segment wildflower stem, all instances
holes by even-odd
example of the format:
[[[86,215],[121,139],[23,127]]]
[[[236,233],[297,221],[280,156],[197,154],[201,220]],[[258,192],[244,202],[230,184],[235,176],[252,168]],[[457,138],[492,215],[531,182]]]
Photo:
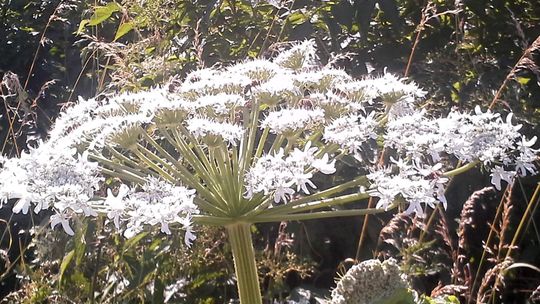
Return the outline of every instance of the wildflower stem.
[[[104,175],[121,178],[121,179],[132,182],[142,184],[145,182],[145,179],[126,171],[122,170],[120,171],[116,170],[112,170],[104,168],[99,169]]]
[[[226,226],[234,260],[235,269],[237,280],[237,285],[240,302],[242,304],[262,304],[262,301],[255,257],[250,228],[251,224],[242,222],[238,223],[232,224]]]
[[[262,212],[255,217],[257,220],[259,217],[274,216],[283,215],[287,215],[304,211],[309,211],[311,210],[340,205],[364,199],[369,197],[369,195],[365,193],[355,193],[337,197],[308,202],[299,204],[297,202],[294,206],[289,206],[290,204],[279,206]]]
[[[319,142],[319,141],[322,136],[322,131],[318,131],[314,133],[307,139],[307,142]]]
[[[194,223],[196,223],[202,225],[223,226],[225,226],[231,223],[231,219],[230,218],[214,216],[206,215],[200,215],[196,214],[191,216]],[[198,205],[200,202],[200,200],[197,200]]]
[[[478,161],[472,161],[474,162],[467,163],[467,164],[441,174],[446,177],[451,177],[464,173],[473,168],[481,162]]]
[[[176,140],[182,148],[183,153],[187,153],[183,157],[188,159],[188,161],[193,168],[200,174],[208,172],[207,176],[213,176],[214,177],[219,176],[216,170],[215,166],[212,166],[206,154],[200,147],[199,143],[191,134],[191,133],[184,129],[182,129],[182,133],[181,135],[177,129],[173,129],[173,134]],[[188,137],[188,142],[191,143],[193,148],[182,138],[182,134]]]
[[[259,141],[255,155],[255,158],[259,158],[262,154],[266,140],[270,130],[269,127],[265,127]]]
[[[277,151],[282,144],[285,139],[285,137],[281,135],[277,135],[275,138],[273,143],[268,153]]]
[[[128,168],[136,168],[138,169],[133,169],[131,170],[137,171],[141,171],[147,174],[152,174],[152,171],[147,168],[142,167],[139,163],[133,160],[119,152],[113,147],[111,146],[106,146],[107,150],[116,158],[123,163],[125,163],[125,167]],[[112,162],[116,164],[117,164],[117,162],[111,161]],[[103,157],[101,160],[105,160]],[[142,172],[138,172],[139,175]]]
[[[96,161],[103,166],[103,165],[108,167],[111,172],[119,172],[125,174],[129,174],[130,176],[130,180],[132,181],[134,177],[138,180],[144,181],[144,176],[140,175],[139,171],[127,166],[112,161],[100,156],[91,154],[88,157]],[[103,170],[104,168],[100,169]]]
[[[330,196],[356,186],[366,184],[368,180],[366,176],[360,176],[350,181],[328,189],[320,191],[314,194],[307,196],[301,198],[293,201],[285,205],[278,206],[264,211],[264,215],[272,215],[278,213],[288,213],[295,208],[305,205],[305,204],[322,198],[326,198]],[[357,193],[353,195],[358,195],[357,199],[361,199],[369,197],[364,193]]]
[[[212,197],[223,207],[227,206],[226,200],[222,196],[223,192],[219,188],[220,184],[215,181],[219,175],[216,171],[215,166],[212,166],[203,151],[196,145],[194,148],[197,152],[197,155],[182,138],[176,129],[173,131],[174,139],[168,134],[167,130],[161,130],[164,135],[181,153],[184,159],[190,164],[193,169],[206,184],[206,186],[212,194],[210,197]],[[188,171],[184,173],[191,175]],[[196,143],[195,139],[192,140]]]
[[[253,154],[252,152],[257,132],[258,126],[258,119],[260,110],[260,106],[258,102],[254,102],[251,111],[248,116],[248,111],[244,109],[244,117],[248,117],[248,120],[244,122],[244,126],[249,126],[249,133],[247,133],[247,139],[245,135],[242,142],[241,159],[242,159],[241,164],[241,172],[244,172],[247,167],[252,163],[253,158]]]
[[[376,208],[368,208],[364,209],[339,210],[327,211],[322,211],[309,213],[291,214],[282,214],[262,216],[258,216],[255,220],[256,223],[268,222],[291,221],[311,220],[316,219],[336,217],[357,216],[371,214],[375,214],[387,212],[388,210]]]
[[[218,197],[211,191],[199,182],[198,178],[200,178],[207,183],[212,180],[212,177],[208,171],[204,168],[197,166],[198,170],[196,171],[199,177],[194,176],[189,170],[178,161],[173,162],[178,171],[181,181],[195,189],[209,200],[218,205],[221,210],[225,210],[226,205],[224,199]],[[194,161],[198,164],[196,155],[189,149],[185,143],[174,140],[165,129],[160,129],[160,133],[177,149],[190,164]],[[209,182],[209,187],[215,187],[217,184]],[[173,157],[169,155],[171,161],[173,161]],[[215,192],[220,193],[220,190]],[[190,158],[196,158],[193,160]],[[211,188],[215,190],[217,188]]]
[[[146,156],[140,151],[139,150],[137,146],[130,150],[144,163],[154,170],[157,174],[170,182],[174,184],[176,182],[175,178],[171,176],[171,175],[158,165]],[[160,157],[156,157],[157,160]]]
[[[234,189],[233,182],[232,184],[233,178],[231,172],[228,165],[227,166],[229,157],[223,154],[226,153],[218,148],[209,148],[209,153],[211,157],[211,161],[216,164],[220,174],[218,178],[213,182],[221,184],[222,192],[226,202],[230,206],[232,210],[236,211],[239,207],[235,205],[237,195],[238,196]]]

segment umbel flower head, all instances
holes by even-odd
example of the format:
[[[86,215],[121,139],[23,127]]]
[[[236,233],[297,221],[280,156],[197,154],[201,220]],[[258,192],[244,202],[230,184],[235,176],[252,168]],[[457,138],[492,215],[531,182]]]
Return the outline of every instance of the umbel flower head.
[[[364,261],[351,267],[344,276],[340,278],[335,289],[332,290],[330,304],[373,304],[396,303],[412,303],[413,296],[408,291],[409,286],[406,280],[406,276],[400,271],[399,267],[394,259],[386,260],[382,262],[376,259]]]
[[[342,70],[319,64],[313,41],[304,41],[283,52],[273,60],[247,60],[228,67],[201,69],[190,73],[180,85],[155,88],[145,92],[120,94],[80,101],[60,115],[50,133],[49,139],[19,157],[0,160],[0,205],[14,198],[13,212],[39,212],[46,209],[54,210],[51,226],[60,224],[67,233],[73,234],[69,219],[74,215],[95,216],[101,212],[127,236],[134,235],[146,225],[157,225],[164,234],[183,228],[187,245],[194,239],[191,222],[220,225],[238,222],[249,223],[346,215],[366,214],[367,210],[334,210],[336,206],[372,196],[378,198],[377,209],[368,212],[384,211],[399,206],[411,213],[423,214],[425,208],[440,203],[446,204],[443,190],[448,177],[463,170],[451,171],[458,161],[467,168],[479,163],[491,171],[492,182],[500,190],[502,180],[511,183],[514,176],[537,173],[533,164],[538,150],[532,149],[537,137],[529,139],[521,135],[510,114],[503,119],[499,114],[477,108],[473,113],[453,111],[445,117],[433,117],[416,106],[426,94],[412,82],[387,73],[375,78],[354,79]],[[322,176],[334,174],[339,166],[365,175],[332,187],[316,184]],[[375,166],[372,156],[384,148],[393,159],[384,167]],[[121,184],[107,190],[106,178],[116,178]]]

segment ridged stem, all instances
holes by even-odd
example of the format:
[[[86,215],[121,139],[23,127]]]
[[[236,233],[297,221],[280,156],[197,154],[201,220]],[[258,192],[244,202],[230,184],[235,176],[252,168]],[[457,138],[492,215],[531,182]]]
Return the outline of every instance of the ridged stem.
[[[229,240],[232,250],[237,280],[237,285],[240,302],[242,304],[262,304],[261,292],[259,285],[258,274],[255,257],[250,228],[250,224],[242,222],[226,226]]]

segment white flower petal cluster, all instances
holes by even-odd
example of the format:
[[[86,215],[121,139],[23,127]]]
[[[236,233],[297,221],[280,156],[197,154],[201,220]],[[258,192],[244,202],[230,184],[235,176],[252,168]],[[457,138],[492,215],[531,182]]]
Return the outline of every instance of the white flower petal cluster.
[[[325,128],[323,138],[326,142],[337,144],[344,150],[358,158],[359,153],[362,151],[363,145],[371,139],[375,139],[378,137],[376,130],[379,124],[374,117],[374,112],[367,115],[357,114],[352,114],[338,118],[331,123]]]
[[[236,145],[237,143],[242,137],[244,133],[244,129],[242,127],[232,124],[224,122],[218,122],[205,118],[194,118],[187,120],[187,128],[195,137],[204,138],[208,139],[215,142],[217,137],[218,143],[219,140],[228,142],[229,144]]]
[[[301,91],[308,90],[314,92],[321,92],[326,91],[331,88],[344,83],[352,81],[352,77],[348,75],[345,71],[339,69],[327,68],[322,68],[324,69],[307,72],[303,72],[295,74],[292,78],[295,85],[300,88]]]
[[[392,74],[388,73],[384,73],[383,77],[371,78],[366,78],[361,80],[341,83],[338,87],[341,91],[348,95],[351,100],[355,102],[372,104],[379,97],[384,103],[393,104],[400,102],[407,104],[411,104],[416,100],[414,99],[423,98],[426,94],[426,92],[422,90],[413,82],[406,82]]]
[[[434,166],[427,166],[423,164],[411,163],[398,159],[400,160],[393,160],[394,165],[387,168],[381,169],[367,175],[371,182],[371,186],[368,192],[371,196],[379,198],[376,208],[381,208],[388,209],[394,202],[404,201],[408,203],[408,207],[405,212],[408,214],[415,213],[419,216],[424,216],[423,204],[427,205],[433,208],[435,204],[441,202],[446,209],[447,202],[444,193],[444,186],[449,179],[440,176],[441,163]]]
[[[107,210],[107,217],[113,221],[117,229],[121,227],[120,222],[125,219],[127,228],[124,233],[127,237],[131,237],[142,231],[144,225],[160,225],[160,230],[164,233],[171,234],[169,224],[181,224],[186,234],[184,239],[187,246],[189,246],[194,237],[190,221],[191,215],[200,213],[194,203],[195,191],[182,186],[177,186],[161,179],[149,176],[146,183],[142,186],[140,190],[130,189],[127,185],[123,184],[119,187],[117,195],[114,195],[109,188],[107,192],[108,196],[102,203],[102,207]]]
[[[227,69],[229,72],[245,76],[255,81],[267,81],[275,76],[279,74],[283,74],[286,70],[277,64],[266,60],[256,59],[258,60],[249,60],[236,65],[232,66]]]
[[[376,259],[364,261],[351,267],[347,272],[337,283],[336,289],[332,290],[330,304],[369,304],[383,302],[386,298],[388,300],[398,293],[406,292],[409,287],[404,274],[400,271],[399,266],[393,258],[382,262]]]
[[[333,174],[338,161],[363,167],[359,171],[371,172],[369,194],[379,198],[378,208],[387,208],[394,202],[407,202],[409,212],[423,213],[423,206],[445,201],[442,194],[445,181],[439,173],[459,160],[463,164],[480,162],[491,170],[492,183],[499,189],[502,182],[512,182],[516,175],[536,174],[536,137],[529,139],[520,134],[520,125],[512,125],[512,114],[503,119],[497,114],[477,110],[473,113],[451,112],[448,116],[435,118],[416,108],[417,101],[426,94],[413,83],[388,73],[378,77],[356,80],[341,70],[318,64],[314,41],[304,41],[281,53],[273,60],[248,60],[228,67],[199,69],[188,74],[183,81],[174,79],[164,87],[136,93],[126,93],[83,100],[62,112],[45,143],[18,158],[0,158],[0,204],[6,204],[9,199],[17,199],[13,211],[24,212],[51,209],[55,211],[50,223],[62,226],[66,232],[73,233],[68,221],[73,214],[91,216],[103,210],[116,226],[127,225],[127,236],[137,232],[144,224],[160,225],[162,232],[170,233],[170,223],[178,223],[186,232],[186,243],[194,237],[190,225],[197,212],[193,201],[196,196],[202,214],[211,218],[227,218],[229,210],[245,210],[242,206],[228,207],[231,202],[251,206],[250,202],[286,202],[296,195],[306,195],[317,188],[312,179],[316,173]],[[375,147],[385,147],[397,160],[390,167],[379,169],[362,160],[374,154]],[[120,178],[125,185],[102,198],[104,176]],[[196,194],[181,185],[198,190]],[[358,160],[344,159],[349,154]]]
[[[479,160],[486,164],[496,161],[501,161],[507,164],[512,162],[513,157],[511,152],[515,150],[519,142],[525,142],[519,131],[522,125],[512,125],[510,113],[504,121],[499,115],[490,112],[482,113],[478,106],[474,114],[463,113],[452,111],[447,117],[439,118],[429,118],[425,112],[417,112],[412,115],[400,117],[389,122],[384,144],[417,159],[429,154],[434,161],[440,160],[442,154],[454,154],[460,161],[468,162]],[[523,150],[525,154],[534,154],[534,151]]]
[[[271,132],[275,134],[292,133],[297,131],[310,130],[324,123],[325,119],[324,110],[318,108],[312,109],[293,108],[289,109],[281,109],[283,110],[269,112],[267,116],[261,123],[261,128],[269,127]]]
[[[307,41],[300,43],[281,53],[274,59],[274,63],[275,63],[282,67],[293,70],[300,70],[315,67],[318,63],[318,58],[316,52],[315,44],[313,40],[307,40]]]
[[[478,160],[486,166],[492,166],[492,182],[497,189],[501,189],[501,180],[511,183],[516,174],[524,176],[528,174],[536,174],[537,172],[533,163],[537,157],[538,150],[532,148],[536,141],[536,136],[531,139],[527,138],[519,132],[521,125],[512,125],[512,112],[503,120],[499,114],[488,111],[483,113],[477,106],[474,113],[464,113],[453,111],[446,117],[438,118],[429,118],[424,111],[396,118],[389,121],[385,136],[385,146],[395,149],[398,153],[419,162],[439,162],[444,156],[452,155],[464,163],[469,163]]]
[[[246,86],[250,85],[252,81],[248,76],[236,73],[223,73],[217,70],[208,68],[195,71],[187,75],[185,80],[180,87],[180,93],[187,99],[195,99],[198,97],[206,95],[213,95],[221,93],[234,94],[240,94]]]
[[[196,107],[199,108],[205,109],[205,108],[213,110],[218,115],[230,114],[231,109],[245,107],[246,101],[242,96],[238,94],[233,94],[219,93],[215,95],[207,95],[199,97],[196,101]],[[209,113],[210,115],[213,113]]]
[[[54,228],[59,223],[69,235],[75,233],[69,226],[68,220],[72,213],[80,213],[86,216],[97,216],[96,212],[89,202],[94,195],[94,191],[99,188],[100,177],[98,168],[96,163],[88,161],[87,154],[77,155],[73,148],[66,151],[57,150],[47,142],[41,146],[49,149],[50,153],[45,154],[39,149],[32,149],[27,153],[23,153],[20,158],[12,159],[4,163],[0,175],[0,205],[10,199],[18,199],[13,208],[13,212],[27,214],[30,207],[37,214],[42,210],[51,208],[57,213],[51,217],[51,224]]]
[[[274,198],[275,203],[282,202],[286,203],[288,198],[301,190],[304,194],[309,194],[309,187],[316,189],[316,185],[310,180],[313,176],[314,170],[326,174],[333,174],[335,171],[335,160],[329,162],[329,157],[327,153],[317,159],[315,155],[319,148],[311,147],[311,143],[307,143],[304,150],[296,149],[286,157],[283,148],[273,155],[268,154],[258,159],[255,164],[245,175],[246,191],[246,197],[251,198],[255,194],[261,192],[265,195],[272,194]]]
[[[261,102],[270,106],[270,107],[274,107],[285,100],[297,100],[301,99],[301,93],[299,89],[294,84],[292,80],[292,76],[289,72],[282,74],[278,75],[271,78],[267,81],[258,85],[252,89],[252,94],[255,98]]]

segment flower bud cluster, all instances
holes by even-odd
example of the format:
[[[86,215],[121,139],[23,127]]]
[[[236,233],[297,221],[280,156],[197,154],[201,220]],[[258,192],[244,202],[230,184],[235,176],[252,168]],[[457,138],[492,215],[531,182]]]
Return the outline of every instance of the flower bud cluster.
[[[361,304],[384,303],[384,300],[390,298],[397,293],[408,290],[408,284],[404,275],[400,270],[395,260],[391,259],[381,262],[377,259],[364,261],[350,268],[347,272],[338,282],[336,288],[332,290],[330,304]]]

